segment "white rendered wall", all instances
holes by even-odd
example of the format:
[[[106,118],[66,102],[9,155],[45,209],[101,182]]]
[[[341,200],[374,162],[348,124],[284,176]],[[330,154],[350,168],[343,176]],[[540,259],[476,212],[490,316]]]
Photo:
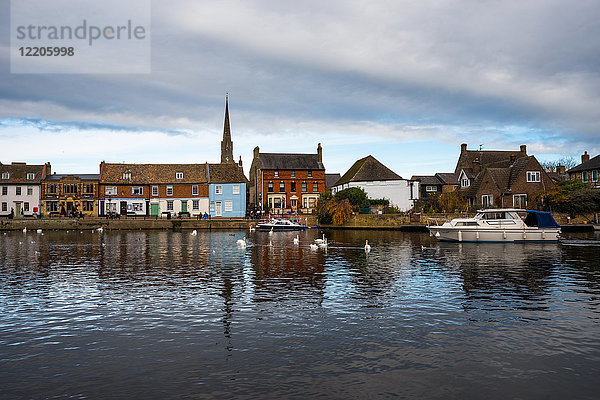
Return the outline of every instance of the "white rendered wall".
[[[353,187],[358,187],[364,190],[369,198],[376,199],[380,199],[384,198],[389,200],[391,205],[398,207],[402,211],[409,211],[414,205],[414,201],[418,199],[418,191],[419,189],[418,182],[413,182],[412,190],[411,194],[411,182],[403,179],[404,180],[361,182],[350,182],[342,187],[335,187],[333,191],[335,193],[341,190]]]

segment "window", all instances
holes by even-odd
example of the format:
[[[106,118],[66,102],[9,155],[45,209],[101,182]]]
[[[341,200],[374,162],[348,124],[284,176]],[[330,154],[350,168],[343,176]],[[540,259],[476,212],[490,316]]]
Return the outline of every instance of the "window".
[[[484,207],[488,207],[493,205],[493,195],[482,195],[482,206]]]
[[[192,206],[193,210],[199,210],[199,200],[193,200],[192,202]]]
[[[198,195],[199,193],[199,189],[198,185],[192,185],[192,195]]]
[[[308,177],[311,178],[312,176],[312,171],[308,171]]]
[[[232,194],[240,194],[240,185],[233,185],[232,192]]]
[[[279,177],[279,171],[275,171],[274,173],[274,177]]]
[[[16,195],[20,196],[21,194],[21,189],[23,189],[19,186],[17,186],[16,189]]]
[[[56,194],[57,192],[57,184],[47,184],[46,187],[46,192],[49,194]]]
[[[130,181],[131,179],[131,175],[132,177],[131,171],[127,171],[123,173],[123,179],[126,180]]]
[[[63,193],[66,194],[76,194],[77,192],[77,184],[63,184]]]
[[[169,211],[173,211],[173,207],[174,201],[172,200],[167,200],[167,210]]]
[[[143,195],[143,187],[132,187],[132,195]]]
[[[426,192],[437,192],[437,187],[435,186],[426,186]]]
[[[173,196],[173,186],[167,186],[166,189],[166,195],[169,196]]]
[[[223,186],[221,185],[215,185],[215,193],[216,195],[220,195],[223,194]]]
[[[8,194],[8,188],[7,186],[3,186],[2,189],[2,195],[5,196]]]
[[[91,201],[83,201],[82,203],[82,207],[83,211],[93,211],[94,209],[94,203]]]
[[[291,177],[294,178],[295,176],[295,171],[291,171]]]
[[[23,206],[23,210],[26,212],[30,211],[29,210],[29,202],[24,202]]]
[[[598,172],[599,171],[596,170],[592,171],[592,180],[593,182],[597,182],[598,180]]]
[[[138,212],[142,212],[143,210],[143,203],[132,203],[128,205],[128,211]]]
[[[57,203],[56,201],[50,201],[46,203],[46,208],[47,212],[55,212],[58,210]]]
[[[582,181],[584,182],[588,182],[588,172],[586,171],[585,170],[582,174]]]
[[[527,182],[540,182],[540,171],[527,171]]]
[[[307,191],[307,184],[306,182],[302,182],[302,193],[306,193]]]
[[[93,194],[94,192],[94,184],[90,183],[87,183],[82,185],[82,189],[84,194]]]
[[[290,187],[290,191],[293,193],[297,192],[296,191],[296,182],[291,182]]]
[[[285,192],[285,184],[282,180],[279,185],[279,192]]]
[[[183,172],[176,172],[176,179],[179,180],[183,179],[184,175]]]
[[[152,186],[152,196],[158,196],[159,194],[159,187],[157,186]]]
[[[27,180],[34,180],[35,178],[35,173],[27,173]]]
[[[2,202],[2,211],[8,211],[7,208],[7,204],[6,202]]]
[[[27,187],[27,195],[29,196],[33,195],[33,187]]]
[[[105,190],[105,194],[108,195],[116,195],[117,193],[117,188],[115,187],[106,187]]]
[[[462,188],[469,187],[470,185],[470,180],[467,178],[463,178],[461,181],[461,186]]]
[[[318,184],[319,183],[315,182],[313,184],[313,193],[317,193],[319,192],[318,188]]]
[[[232,212],[233,210],[233,202],[229,200],[226,200],[224,203],[224,211],[227,212]]]
[[[518,195],[513,195],[513,207],[518,208],[526,208],[527,206],[527,195],[525,194],[516,194]]]
[[[273,182],[269,182],[268,185],[268,192],[271,193],[273,192]]]
[[[3,172],[2,175],[2,179],[8,179],[10,178],[10,174],[7,172]]]

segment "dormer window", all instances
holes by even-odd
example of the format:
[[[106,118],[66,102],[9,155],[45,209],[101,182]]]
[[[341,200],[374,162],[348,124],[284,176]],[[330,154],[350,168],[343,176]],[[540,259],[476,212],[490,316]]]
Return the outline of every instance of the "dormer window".
[[[179,180],[183,179],[184,175],[184,173],[182,172],[176,172],[176,179]]]
[[[34,180],[35,178],[35,173],[27,173],[27,180]]]
[[[131,171],[127,171],[123,173],[123,179],[129,181],[131,180]]]
[[[274,171],[274,177],[279,177],[279,171]]]
[[[10,174],[7,172],[3,172],[2,175],[2,179],[8,179],[10,178]]]
[[[461,181],[461,187],[464,188],[469,187],[470,185],[470,180],[467,178],[463,178]]]

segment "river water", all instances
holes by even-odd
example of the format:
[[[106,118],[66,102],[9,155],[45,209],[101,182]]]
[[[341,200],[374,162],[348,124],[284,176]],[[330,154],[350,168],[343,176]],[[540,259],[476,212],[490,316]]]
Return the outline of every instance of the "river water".
[[[329,247],[312,251],[308,245],[323,232],[310,230],[299,233],[299,246],[292,242],[297,233],[227,232],[106,232],[13,232],[0,235],[0,397],[4,399],[36,398],[103,398],[378,399],[382,398],[529,399],[599,398],[600,381],[600,247],[567,246],[559,244],[466,244],[438,243],[426,234],[383,231],[328,231]],[[236,246],[237,239],[247,237],[246,249]],[[368,256],[364,250],[365,239],[373,246]]]

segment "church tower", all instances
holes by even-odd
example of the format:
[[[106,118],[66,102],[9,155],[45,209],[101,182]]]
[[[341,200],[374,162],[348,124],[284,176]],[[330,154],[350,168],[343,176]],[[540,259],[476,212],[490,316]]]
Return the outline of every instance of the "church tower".
[[[226,97],[226,102],[225,117],[223,135],[223,139],[221,142],[221,163],[235,163],[233,156],[233,143],[231,139],[230,124],[229,120],[228,103],[228,94]]]

